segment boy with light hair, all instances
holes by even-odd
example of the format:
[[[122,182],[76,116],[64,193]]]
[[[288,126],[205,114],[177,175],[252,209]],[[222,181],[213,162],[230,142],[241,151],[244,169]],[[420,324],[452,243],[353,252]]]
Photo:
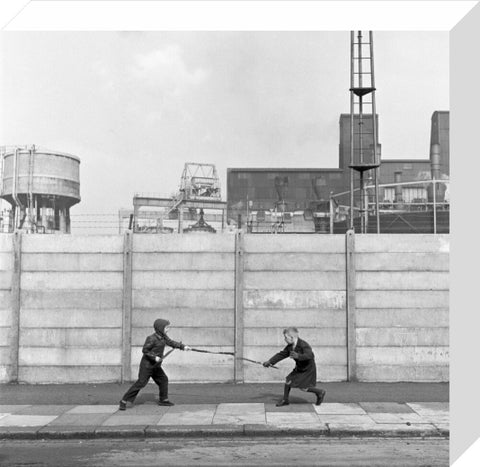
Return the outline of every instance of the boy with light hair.
[[[314,393],[316,396],[316,405],[320,405],[325,397],[326,391],[316,387],[316,368],[314,356],[311,346],[305,341],[298,337],[299,333],[297,327],[289,327],[283,330],[284,338],[287,345],[283,350],[276,354],[267,361],[263,363],[263,367],[269,367],[286,358],[291,358],[295,361],[296,365],[293,371],[287,375],[284,390],[284,397],[275,405],[278,407],[289,405],[289,395],[291,388],[298,388],[303,391]]]

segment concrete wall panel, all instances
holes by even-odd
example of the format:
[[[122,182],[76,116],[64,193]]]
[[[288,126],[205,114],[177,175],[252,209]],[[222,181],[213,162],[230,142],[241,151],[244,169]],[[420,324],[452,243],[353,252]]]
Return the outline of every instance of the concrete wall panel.
[[[424,272],[408,271],[402,272],[371,272],[357,272],[356,276],[357,282],[357,291],[362,290],[377,290],[381,291],[392,290],[448,290],[449,286],[449,272],[432,272],[434,271]]]
[[[37,235],[22,235],[22,253],[47,253],[51,252],[60,253],[119,253],[123,252],[123,245],[124,241],[123,236],[119,235],[57,235],[53,237],[49,235],[35,234]]]
[[[246,290],[244,293],[244,304],[245,308],[276,308],[280,309],[291,308],[295,308],[299,309],[306,308],[333,309],[331,310],[345,309],[345,291],[301,291],[279,290],[266,290],[262,291],[256,290]]]
[[[379,308],[373,309],[357,309],[357,327],[371,327],[369,328],[381,327],[385,328],[388,327],[428,327],[433,330],[438,327],[448,327],[449,323],[449,308],[393,308],[387,309]]]
[[[408,382],[412,381],[419,382],[445,382],[449,381],[449,365],[434,364],[436,365],[416,365],[412,366],[394,365],[380,365],[368,366],[358,365],[358,376],[361,381],[372,382],[376,381],[393,382]]]
[[[171,270],[178,271],[233,271],[234,267],[234,257],[231,251],[224,253],[196,252],[191,254],[179,253],[159,252],[140,253],[135,251],[132,258],[134,271],[167,271]]]
[[[449,329],[445,327],[439,327],[435,328],[427,327],[422,328],[408,327],[399,328],[383,327],[376,327],[372,328],[356,328],[357,346],[387,346],[396,346],[404,348],[410,346],[449,346]]]
[[[73,366],[77,365],[82,366],[96,366],[101,365],[108,366],[121,365],[121,354],[120,349],[106,348],[96,348],[94,352],[87,348],[78,347],[62,348],[30,347],[20,347],[19,358],[19,364],[25,366],[33,366],[37,365],[48,366]]]
[[[359,365],[430,365],[441,364],[446,365],[449,361],[449,348],[444,346],[435,347],[431,346],[423,347],[419,346],[417,347],[357,347],[357,361]]]
[[[313,272],[269,271],[261,272],[245,272],[244,279],[244,285],[245,289],[251,289],[278,290],[281,286],[284,290],[321,291],[330,291],[334,290],[343,291],[345,288],[345,273],[332,271],[326,272],[321,272],[317,271]]]
[[[244,325],[249,328],[258,327],[283,326],[283,327],[292,326],[296,326],[302,328],[346,328],[346,314],[345,310],[304,309],[267,309],[246,309],[244,312]]]
[[[357,234],[355,237],[355,249],[357,253],[362,253],[366,252],[371,253],[407,253],[418,252],[425,253],[429,252],[436,253],[449,253],[449,234],[443,234],[434,235],[426,234],[393,234],[383,235]]]
[[[206,291],[207,290],[233,290],[234,284],[233,272],[225,271],[133,271],[133,289],[185,289]]]
[[[20,329],[20,346],[28,346],[33,344],[37,347],[75,347],[96,348],[102,348],[106,346],[120,348],[121,344],[122,333],[120,328],[66,328],[25,328]]]
[[[245,250],[249,253],[264,253],[268,252],[280,254],[297,252],[306,253],[345,253],[345,239],[344,235],[312,235],[292,234],[290,235],[251,235],[245,236]]]
[[[172,307],[179,308],[214,308],[223,309],[228,308],[233,309],[234,301],[234,294],[233,290],[192,290],[188,289],[178,290],[149,290],[144,289],[133,291],[133,308],[154,308],[159,310],[168,309]]]
[[[92,272],[109,271],[123,271],[123,254],[115,253],[64,253],[60,254],[56,253],[26,253],[22,254],[22,271],[88,271]]]
[[[422,308],[447,308],[449,303],[449,292],[436,290],[430,291],[426,290],[392,291],[377,290],[375,291],[358,291],[356,295],[356,300],[357,308]]]
[[[292,364],[283,366],[280,370],[272,369],[270,368],[266,369],[258,365],[247,363],[245,365],[245,382],[274,382],[283,383],[287,375],[293,368]],[[347,369],[346,365],[317,365],[317,382],[331,382],[346,381],[347,375]],[[279,400],[283,394],[282,387],[279,383],[278,392],[277,392],[271,394],[272,401],[275,400]],[[296,393],[301,397],[314,401],[313,395],[303,395]]]
[[[11,252],[13,247],[13,234],[1,234],[0,237],[0,252]]]
[[[30,309],[45,310],[54,309],[75,310],[84,309],[88,310],[121,309],[123,296],[122,291],[108,290],[22,290],[21,295],[21,301],[22,309]]]
[[[341,328],[303,328],[299,327],[298,329],[301,338],[307,341],[314,349],[326,346],[346,346],[346,330]],[[286,346],[283,334],[283,327],[258,328],[245,328],[244,333],[245,334],[244,341],[253,346],[263,346],[270,347],[275,346],[282,347]]]
[[[234,252],[235,236],[230,234],[220,235],[212,235],[207,233],[201,234],[178,236],[147,234],[133,236],[133,250],[136,252],[210,252]]]
[[[119,272],[71,272],[61,271],[63,272],[26,272],[22,273],[22,289],[26,291],[31,290],[76,290],[80,289],[97,290],[121,290],[123,285],[123,274]]]
[[[224,308],[202,308],[201,305],[197,308],[161,308],[161,303],[157,308],[147,309],[136,308],[133,312],[132,317],[132,326],[143,328],[150,335],[153,331],[153,324],[156,319],[161,318],[169,320],[175,329],[171,331],[176,333],[178,327],[186,328],[188,327],[199,328],[220,327],[224,328],[233,326],[233,309]]]
[[[189,346],[197,347],[202,349],[209,346],[233,346],[234,340],[234,334],[233,327],[222,328],[212,327],[181,327],[175,326],[169,333],[170,338],[178,342],[181,342]],[[143,346],[145,340],[148,335],[152,334],[152,327],[134,327],[132,330],[132,344],[135,346]]]
[[[245,255],[245,271],[330,271],[345,272],[345,253],[324,253],[320,254],[296,252],[297,253],[283,253],[280,255],[277,253],[258,253]]]
[[[21,322],[23,328],[51,328],[55,327],[60,328],[117,328],[122,326],[122,313],[120,309],[107,310],[83,309],[72,310],[52,309],[39,310],[37,309],[23,309],[21,313]]]
[[[11,288],[12,278],[12,272],[7,270],[0,270],[0,289],[3,290],[7,290]]]
[[[449,257],[448,253],[438,253],[434,252],[426,253],[410,253],[406,252],[398,253],[389,252],[385,253],[357,253],[355,259],[357,271],[449,271]]]

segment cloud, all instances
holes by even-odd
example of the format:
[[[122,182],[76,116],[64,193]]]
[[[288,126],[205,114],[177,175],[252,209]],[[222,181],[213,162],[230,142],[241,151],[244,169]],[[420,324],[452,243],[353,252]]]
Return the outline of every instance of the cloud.
[[[204,83],[208,76],[208,72],[202,68],[197,68],[189,70],[182,55],[182,51],[178,45],[168,45],[164,47],[135,57],[131,73],[132,78],[141,81],[143,85],[154,87],[164,94],[169,94],[175,96],[181,96],[190,89]]]

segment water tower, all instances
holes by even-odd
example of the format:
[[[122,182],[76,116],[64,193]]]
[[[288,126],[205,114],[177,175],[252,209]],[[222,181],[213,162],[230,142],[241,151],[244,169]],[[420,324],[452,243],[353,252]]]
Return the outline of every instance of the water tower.
[[[2,169],[1,176],[0,198],[4,199],[12,206],[10,219],[3,218],[4,231],[21,230],[28,233],[70,233],[70,207],[80,202],[79,157],[56,151],[46,150],[33,146],[3,148],[1,158]]]

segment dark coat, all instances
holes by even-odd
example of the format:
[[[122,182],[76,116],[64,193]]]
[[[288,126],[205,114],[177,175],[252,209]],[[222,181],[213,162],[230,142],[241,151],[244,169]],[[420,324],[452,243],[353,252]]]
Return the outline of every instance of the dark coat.
[[[286,383],[291,382],[291,387],[303,389],[316,386],[316,368],[314,356],[311,346],[305,341],[299,338],[294,349],[293,344],[289,344],[281,351],[273,356],[269,361],[272,365],[290,356],[290,352],[295,351],[300,355],[295,360],[296,365],[294,369],[286,378]]]
[[[173,348],[184,349],[184,345],[171,339],[164,333],[154,333],[146,338],[146,340],[142,349],[143,355],[141,363],[142,364],[152,365],[156,363],[155,361],[155,357],[163,357],[165,346],[167,345]],[[162,365],[160,361],[157,365],[158,366]]]

